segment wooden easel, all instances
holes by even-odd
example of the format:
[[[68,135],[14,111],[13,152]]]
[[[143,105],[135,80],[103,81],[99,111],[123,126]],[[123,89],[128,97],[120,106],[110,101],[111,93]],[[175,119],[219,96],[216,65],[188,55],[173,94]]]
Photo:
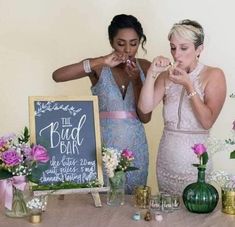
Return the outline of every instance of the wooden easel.
[[[33,195],[37,196],[46,195],[59,195],[58,199],[63,200],[65,195],[72,194],[91,194],[94,201],[95,208],[96,207],[102,207],[102,204],[100,198],[99,192],[107,192],[109,188],[110,187],[98,187],[96,188],[88,188],[70,189],[50,190],[43,190],[33,191]]]

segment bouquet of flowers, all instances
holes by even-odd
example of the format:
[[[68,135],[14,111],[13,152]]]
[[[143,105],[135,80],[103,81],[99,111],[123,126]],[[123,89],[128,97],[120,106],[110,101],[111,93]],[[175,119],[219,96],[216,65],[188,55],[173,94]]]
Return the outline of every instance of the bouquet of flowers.
[[[208,161],[208,157],[207,148],[203,145],[205,144],[202,144],[198,143],[200,144],[195,144],[192,148],[194,152],[197,156],[199,160],[199,164],[193,164],[193,166],[200,168],[206,168],[206,165]]]
[[[26,184],[27,179],[31,179],[31,175],[34,169],[36,169],[39,163],[45,163],[49,161],[49,156],[46,148],[40,145],[29,145],[29,132],[27,127],[25,126],[23,134],[17,137],[15,134],[11,134],[0,137],[0,191],[2,194],[0,198],[5,200],[5,207],[11,211],[11,216],[15,215],[19,217],[22,213],[25,214],[27,209],[23,199],[22,191],[24,191]]]
[[[11,134],[6,136],[0,137],[0,179],[4,179],[9,178],[16,176],[30,176],[33,168],[37,167],[37,163],[46,163],[49,159],[48,153],[45,147],[38,145],[28,145],[29,137],[29,133],[27,128],[25,127],[23,135],[18,137],[17,138],[15,134]]]
[[[110,187],[110,189],[108,193],[107,201],[108,205],[123,205],[124,203],[124,196],[125,176],[125,172],[130,171],[131,171],[139,169],[131,165],[133,160],[134,160],[134,156],[133,152],[127,149],[125,149],[120,151],[116,149],[110,148],[103,148],[102,153],[102,158],[108,179],[108,182],[107,182]]]
[[[134,156],[133,152],[127,149],[120,151],[116,149],[110,148],[105,148],[105,146],[102,150],[102,158],[107,175],[110,178],[112,178],[115,174],[116,173],[120,171],[124,172],[128,171],[137,170],[138,168],[131,166],[133,159],[134,161]]]

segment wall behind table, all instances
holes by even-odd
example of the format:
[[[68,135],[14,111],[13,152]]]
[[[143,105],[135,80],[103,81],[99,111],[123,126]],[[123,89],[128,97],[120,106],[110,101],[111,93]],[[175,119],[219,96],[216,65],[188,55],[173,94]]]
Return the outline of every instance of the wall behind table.
[[[84,58],[108,54],[111,50],[108,40],[107,28],[113,16],[120,13],[132,14],[138,17],[142,24],[148,39],[146,47],[148,51],[147,56],[140,50],[137,57],[151,59],[160,54],[170,57],[167,34],[173,23],[185,18],[196,19],[204,26],[206,35],[205,48],[201,58],[205,63],[223,68],[227,76],[228,88],[228,94],[234,90],[235,78],[235,66],[233,62],[235,58],[235,44],[233,40],[235,33],[231,28],[231,23],[235,18],[233,11],[235,4],[233,0],[227,0],[225,5],[223,1],[201,0],[196,1],[182,0],[177,1],[165,0],[134,0],[101,0],[97,1],[93,0],[53,0],[49,1],[45,0],[37,1],[25,0],[21,1],[15,0],[10,1],[0,0],[0,87],[0,103],[1,107],[0,114],[0,135],[10,131],[19,132],[28,122],[28,96],[41,95],[90,95],[90,84],[88,78],[57,84],[51,78],[52,73],[57,67],[76,62]],[[156,192],[157,188],[155,174],[156,145],[158,145],[162,129],[161,106],[154,112],[152,121],[146,127],[150,151],[150,162],[148,183]],[[227,99],[223,110],[212,131],[215,136],[225,138],[228,134],[235,115],[234,100]],[[230,172],[235,172],[234,161],[228,160],[228,154],[219,153],[214,156],[214,161],[216,169],[223,169]]]

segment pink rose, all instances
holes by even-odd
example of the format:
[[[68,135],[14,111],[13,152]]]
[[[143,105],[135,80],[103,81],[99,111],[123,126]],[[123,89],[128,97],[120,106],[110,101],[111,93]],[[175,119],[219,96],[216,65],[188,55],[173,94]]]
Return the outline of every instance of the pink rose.
[[[192,148],[195,154],[199,156],[200,156],[204,153],[205,153],[207,149],[206,148],[203,144],[195,144]]]
[[[32,147],[31,154],[32,160],[34,160],[40,162],[45,163],[49,160],[49,156],[47,151],[43,146],[39,145],[35,145]]]
[[[127,150],[129,149],[124,149],[121,154],[121,156],[126,157],[128,159],[133,159],[134,158],[134,154],[133,151]]]
[[[1,158],[4,163],[9,166],[15,166],[21,163],[22,160],[18,153],[13,149],[10,149],[2,153]]]

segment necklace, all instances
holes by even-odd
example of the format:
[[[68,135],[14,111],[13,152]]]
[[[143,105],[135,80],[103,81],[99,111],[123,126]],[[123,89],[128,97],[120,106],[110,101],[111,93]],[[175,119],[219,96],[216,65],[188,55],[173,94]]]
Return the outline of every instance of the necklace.
[[[125,92],[125,85],[121,85],[122,94],[123,93]]]

